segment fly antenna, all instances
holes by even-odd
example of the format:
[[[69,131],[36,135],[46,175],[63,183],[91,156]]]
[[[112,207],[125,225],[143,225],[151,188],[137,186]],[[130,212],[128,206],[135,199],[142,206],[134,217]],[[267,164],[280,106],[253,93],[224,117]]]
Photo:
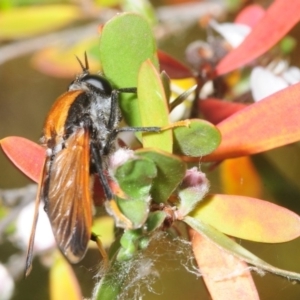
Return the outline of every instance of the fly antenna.
[[[89,66],[87,54],[86,50],[84,54],[85,58],[85,66],[87,72],[89,70]]]
[[[82,69],[83,73],[89,73],[89,66],[88,61],[87,54],[85,51],[85,67],[82,62],[78,57],[79,56],[75,56],[80,65]]]

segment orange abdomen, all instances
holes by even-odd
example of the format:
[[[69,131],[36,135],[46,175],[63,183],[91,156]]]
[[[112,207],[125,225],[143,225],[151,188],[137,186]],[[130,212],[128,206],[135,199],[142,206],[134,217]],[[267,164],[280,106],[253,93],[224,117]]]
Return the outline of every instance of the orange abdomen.
[[[79,95],[84,92],[81,90],[77,90],[73,91],[69,91],[61,95],[55,102],[51,108],[47,116],[44,126],[43,134],[47,141],[53,137],[53,136],[57,136],[61,137],[64,133],[64,127],[68,116],[69,110],[71,106]]]

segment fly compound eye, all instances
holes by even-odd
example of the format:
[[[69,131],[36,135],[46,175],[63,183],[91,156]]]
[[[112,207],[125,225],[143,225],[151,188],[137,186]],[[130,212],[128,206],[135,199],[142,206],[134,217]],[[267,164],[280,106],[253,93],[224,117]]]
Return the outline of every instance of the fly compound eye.
[[[87,75],[80,79],[81,82],[85,82],[89,84],[91,86],[97,89],[106,94],[111,94],[112,90],[111,84],[110,84],[108,80],[101,76],[97,75]]]

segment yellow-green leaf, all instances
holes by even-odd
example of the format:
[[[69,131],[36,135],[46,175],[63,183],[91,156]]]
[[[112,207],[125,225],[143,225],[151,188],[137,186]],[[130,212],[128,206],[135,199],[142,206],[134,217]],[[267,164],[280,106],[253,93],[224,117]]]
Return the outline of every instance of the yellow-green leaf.
[[[57,254],[56,260],[52,266],[50,272],[50,300],[81,300],[82,296],[78,282],[72,268],[66,260],[61,254]]]
[[[143,127],[154,127],[152,126],[163,127],[169,125],[168,107],[163,86],[158,72],[150,60],[146,60],[142,65],[139,72],[138,81],[138,103]],[[173,142],[172,137],[172,133],[169,129],[158,134],[156,133],[143,133],[142,135],[143,147],[148,148],[155,147],[167,152],[172,152]]]
[[[212,226],[218,230],[229,235],[245,239],[259,242],[274,243],[285,242],[297,238],[300,234],[300,217],[292,211],[269,202],[258,199],[242,196],[214,194],[207,197],[198,205],[191,215],[195,218]]]
[[[213,227],[208,224],[189,216],[184,217],[184,221],[196,231],[215,244],[220,247],[227,251],[231,254],[240,259],[255,266],[260,269],[288,278],[290,280],[300,280],[300,274],[298,273],[285,270],[277,268],[273,266],[262,260],[236,242]]]
[[[103,217],[96,218],[93,223],[92,232],[96,234],[101,240],[103,247],[109,247],[113,242],[115,237],[114,236],[114,221],[112,217],[108,216],[101,216]],[[97,247],[96,243],[92,242],[91,240],[90,245],[94,247]]]
[[[0,13],[0,39],[10,39],[23,38],[47,32],[53,31],[64,26],[77,19],[81,16],[80,10],[76,6],[68,5],[45,5],[41,6],[35,6],[15,8],[4,12]]]

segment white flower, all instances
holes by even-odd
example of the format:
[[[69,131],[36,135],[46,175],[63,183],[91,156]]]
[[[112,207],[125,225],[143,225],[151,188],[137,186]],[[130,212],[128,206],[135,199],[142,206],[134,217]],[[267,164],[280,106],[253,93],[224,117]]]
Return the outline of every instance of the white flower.
[[[271,62],[267,67],[258,66],[253,68],[250,77],[250,88],[254,101],[258,101],[267,97],[289,86],[300,82],[300,69],[293,66],[289,68],[288,62],[284,60]],[[211,27],[216,31],[234,48],[240,45],[244,40],[247,35],[251,32],[251,28],[249,26],[242,24],[226,23],[220,24],[213,20],[210,23]]]
[[[39,211],[39,215],[35,237],[34,244],[34,251],[37,252],[44,251],[54,247],[56,245],[51,226],[47,215],[43,208],[44,204],[40,204]],[[16,229],[15,238],[20,244],[22,248],[26,249],[28,244],[31,232],[34,213],[35,202],[32,202],[26,206],[20,213],[16,222]]]
[[[209,24],[213,29],[217,32],[234,48],[238,47],[244,40],[247,35],[251,32],[251,28],[248,26],[244,24],[226,23],[219,24],[219,23],[212,19]]]
[[[277,74],[270,70],[259,66],[252,69],[250,77],[250,87],[254,101],[259,101],[291,85],[298,83],[300,80],[300,69],[296,67],[289,67]]]
[[[262,67],[259,66],[254,68],[253,69],[250,76],[250,85],[254,101],[258,101],[274,93],[287,87],[288,83],[282,78],[276,75],[270,71]]]
[[[13,293],[14,289],[14,281],[13,279],[4,265],[0,263],[0,300],[9,300],[11,297]]]

